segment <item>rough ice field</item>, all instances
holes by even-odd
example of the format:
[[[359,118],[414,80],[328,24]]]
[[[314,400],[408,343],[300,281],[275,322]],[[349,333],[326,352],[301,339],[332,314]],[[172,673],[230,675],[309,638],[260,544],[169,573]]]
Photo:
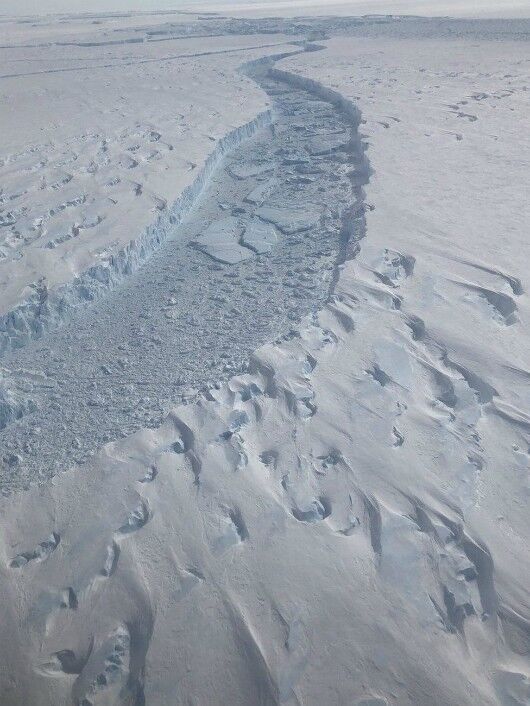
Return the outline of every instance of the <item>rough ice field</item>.
[[[200,388],[212,387],[247,366],[250,354],[263,343],[289,333],[305,314],[318,309],[329,294],[336,262],[342,248],[355,195],[352,184],[361,177],[362,158],[349,121],[329,103],[262,76],[260,83],[273,98],[273,127],[262,129],[224,159],[186,220],[171,233],[155,254],[117,289],[88,308],[76,312],[61,329],[3,357],[2,381],[5,389],[0,432],[3,492],[18,488],[36,478],[45,479],[74,463],[82,462],[101,445],[147,426],[158,425],[174,403]]]

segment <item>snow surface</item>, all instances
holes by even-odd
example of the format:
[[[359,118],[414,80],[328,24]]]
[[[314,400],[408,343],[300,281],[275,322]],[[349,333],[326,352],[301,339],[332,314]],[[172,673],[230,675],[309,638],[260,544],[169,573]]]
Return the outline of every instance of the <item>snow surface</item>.
[[[380,706],[527,706],[530,702],[530,574],[528,501],[530,492],[530,393],[528,271],[528,95],[530,56],[527,42],[484,40],[479,27],[474,39],[337,36],[325,41],[326,48],[277,60],[273,76],[330,102],[361,136],[370,166],[369,183],[364,159],[356,152],[350,173],[354,196],[344,218],[344,247],[338,259],[333,291],[325,305],[252,355],[247,372],[225,380],[174,408],[162,425],[107,444],[81,468],[66,469],[50,482],[2,500],[0,680],[3,703],[42,706],[65,704],[282,704]],[[303,220],[268,210],[264,215],[283,233]],[[264,108],[264,97],[241,78],[255,102],[245,121]],[[311,220],[311,203],[303,215]]]

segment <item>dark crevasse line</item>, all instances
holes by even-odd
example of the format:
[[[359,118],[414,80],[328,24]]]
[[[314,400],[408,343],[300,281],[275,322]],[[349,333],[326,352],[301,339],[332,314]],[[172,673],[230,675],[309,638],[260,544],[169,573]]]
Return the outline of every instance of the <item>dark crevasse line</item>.
[[[82,311],[75,311],[61,329],[4,356],[4,401],[4,428],[1,432],[0,480],[4,494],[48,479],[61,470],[82,462],[106,442],[131,434],[140,428],[157,426],[176,402],[195,398],[198,390],[204,390],[245,369],[251,353],[262,344],[285,335],[293,335],[301,318],[320,309],[332,291],[340,262],[356,250],[351,243],[363,235],[362,184],[368,170],[357,131],[358,116],[312,86],[294,85],[288,74],[270,71],[272,61],[262,61],[245,68],[274,100],[273,125],[264,127],[224,158],[184,220],[143,264],[106,295]]]
[[[361,113],[358,107],[337,91],[329,88],[314,80],[284,70],[278,69],[273,66],[269,72],[271,76],[291,86],[305,90],[329,103],[345,116],[352,126],[350,147],[351,159],[351,169],[348,175],[351,182],[353,198],[351,204],[341,213],[342,223],[342,228],[340,240],[340,247],[333,279],[330,289],[330,294],[332,294],[340,274],[340,266],[357,256],[360,248],[359,242],[366,236],[365,200],[364,186],[368,184],[371,172],[370,164],[366,154],[367,145],[363,142],[359,129],[362,119]],[[306,51],[318,51],[326,47],[312,43],[306,46]]]
[[[97,69],[119,68],[121,67],[157,63],[161,61],[174,61],[180,59],[195,58],[215,55],[219,55],[244,52],[258,49],[276,47],[292,43],[290,42],[276,42],[278,43],[264,44],[241,48],[221,50],[215,50],[193,53],[175,54],[167,56],[154,58],[124,61],[116,63],[70,67],[65,67],[54,69],[22,73],[8,74],[0,75],[0,79],[24,78],[31,76],[43,76],[51,74],[64,73],[72,73]],[[101,46],[105,46],[105,44],[90,44],[70,45],[66,43],[62,46],[84,46],[88,47]],[[120,44],[123,42],[116,42],[113,44]],[[111,45],[114,43],[110,42],[107,44]]]

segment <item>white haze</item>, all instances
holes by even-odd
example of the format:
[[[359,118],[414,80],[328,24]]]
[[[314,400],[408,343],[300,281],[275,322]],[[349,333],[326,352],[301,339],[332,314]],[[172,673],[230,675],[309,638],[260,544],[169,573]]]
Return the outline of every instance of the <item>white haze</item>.
[[[0,5],[0,15],[13,15],[17,16],[37,14],[140,11],[211,11],[258,16],[274,13],[279,15],[328,14],[353,15],[360,14],[412,14],[429,16],[488,17],[530,17],[529,3],[524,0],[444,0],[440,2],[433,2],[429,0],[341,0],[337,2],[323,3],[316,0],[274,0],[266,2],[259,0],[191,0],[183,2],[179,0],[44,0],[4,0]]]

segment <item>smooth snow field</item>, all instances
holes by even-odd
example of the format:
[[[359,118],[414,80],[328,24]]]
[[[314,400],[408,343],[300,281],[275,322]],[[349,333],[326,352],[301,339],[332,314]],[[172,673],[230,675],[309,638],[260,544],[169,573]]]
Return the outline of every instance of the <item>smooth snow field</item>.
[[[315,3],[262,18],[249,1],[238,17],[198,4],[185,11],[62,14],[0,21],[0,706],[530,706],[530,320],[529,315],[530,19],[467,20],[374,15],[359,17]]]

